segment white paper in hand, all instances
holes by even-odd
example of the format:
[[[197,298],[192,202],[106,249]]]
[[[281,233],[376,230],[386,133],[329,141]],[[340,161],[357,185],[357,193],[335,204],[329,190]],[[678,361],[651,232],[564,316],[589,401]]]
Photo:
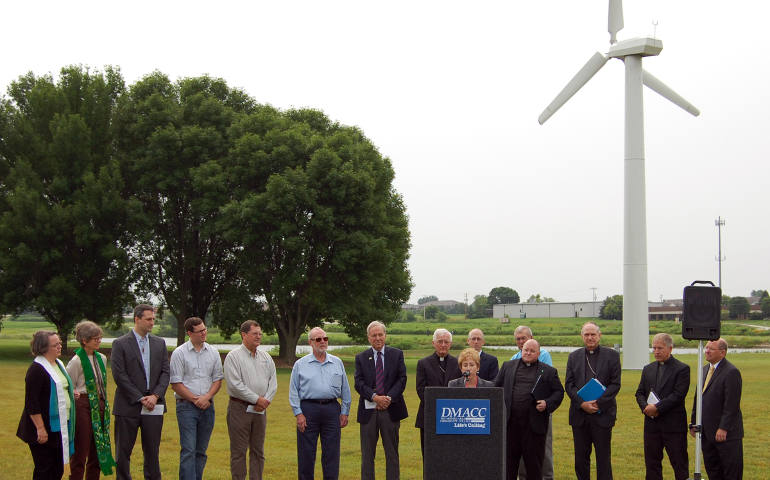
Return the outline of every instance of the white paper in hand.
[[[659,399],[652,390],[648,396],[647,400],[647,404],[651,404],[655,405],[661,401]]]
[[[147,408],[143,406],[141,411],[141,415],[163,415],[165,409],[165,405],[163,404],[156,404],[153,410],[148,410]]]

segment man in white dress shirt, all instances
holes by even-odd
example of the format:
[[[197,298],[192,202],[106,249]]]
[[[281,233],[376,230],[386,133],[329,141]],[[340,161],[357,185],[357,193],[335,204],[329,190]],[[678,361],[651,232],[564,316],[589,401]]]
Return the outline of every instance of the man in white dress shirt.
[[[224,364],[224,374],[230,399],[228,407],[227,420],[230,442],[230,456],[231,476],[233,480],[246,480],[246,450],[249,449],[249,480],[262,480],[264,464],[264,445],[266,426],[266,410],[270,405],[276,393],[277,387],[276,371],[274,363],[269,354],[258,350],[262,336],[262,329],[256,321],[248,320],[239,327],[242,338],[242,344],[227,354]]]

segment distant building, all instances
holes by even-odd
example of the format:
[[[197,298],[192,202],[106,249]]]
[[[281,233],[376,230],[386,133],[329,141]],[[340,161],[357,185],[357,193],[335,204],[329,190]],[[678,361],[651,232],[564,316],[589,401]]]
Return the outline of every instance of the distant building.
[[[556,302],[534,303],[502,304],[497,304],[493,306],[493,311],[492,316],[502,321],[506,318],[549,318],[553,317],[560,318],[565,318],[569,317],[578,318],[593,318],[598,317],[602,301],[590,302]]]

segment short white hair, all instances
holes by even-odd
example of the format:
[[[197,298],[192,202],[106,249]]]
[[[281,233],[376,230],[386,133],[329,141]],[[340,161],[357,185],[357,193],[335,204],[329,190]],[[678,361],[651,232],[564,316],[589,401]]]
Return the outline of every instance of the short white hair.
[[[369,324],[368,325],[366,329],[367,335],[369,335],[372,328],[379,327],[383,329],[383,333],[386,333],[386,328],[385,326],[382,322],[374,320],[376,321],[373,321]]]
[[[434,331],[433,338],[434,343],[438,338],[439,336],[448,335],[451,343],[452,339],[452,333],[446,329],[444,328],[439,328]]]
[[[521,333],[525,333],[528,337],[533,338],[533,333],[530,327],[523,325],[519,325],[514,331],[514,335],[517,335]]]

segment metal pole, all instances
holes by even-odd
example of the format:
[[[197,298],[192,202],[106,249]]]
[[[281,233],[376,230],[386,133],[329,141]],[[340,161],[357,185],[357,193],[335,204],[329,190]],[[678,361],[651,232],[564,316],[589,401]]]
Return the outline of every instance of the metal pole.
[[[722,285],[721,279],[722,275],[721,265],[723,258],[721,252],[721,226],[725,225],[725,221],[720,215],[716,221],[715,219],[715,225],[718,226],[718,259],[717,257],[718,265],[718,285],[721,289]]]
[[[623,357],[623,369],[641,370],[649,361],[649,321],[648,298],[647,251],[644,136],[642,78],[642,57],[638,55],[624,56],[625,70],[625,150],[624,175],[624,255],[623,278],[623,331],[622,335]]]
[[[702,406],[703,384],[702,366],[703,358],[703,341],[699,340],[698,350],[697,373],[696,409],[696,420],[695,427],[696,431],[695,460],[695,466],[692,480],[701,480],[701,457],[702,453],[701,449],[702,421]]]

